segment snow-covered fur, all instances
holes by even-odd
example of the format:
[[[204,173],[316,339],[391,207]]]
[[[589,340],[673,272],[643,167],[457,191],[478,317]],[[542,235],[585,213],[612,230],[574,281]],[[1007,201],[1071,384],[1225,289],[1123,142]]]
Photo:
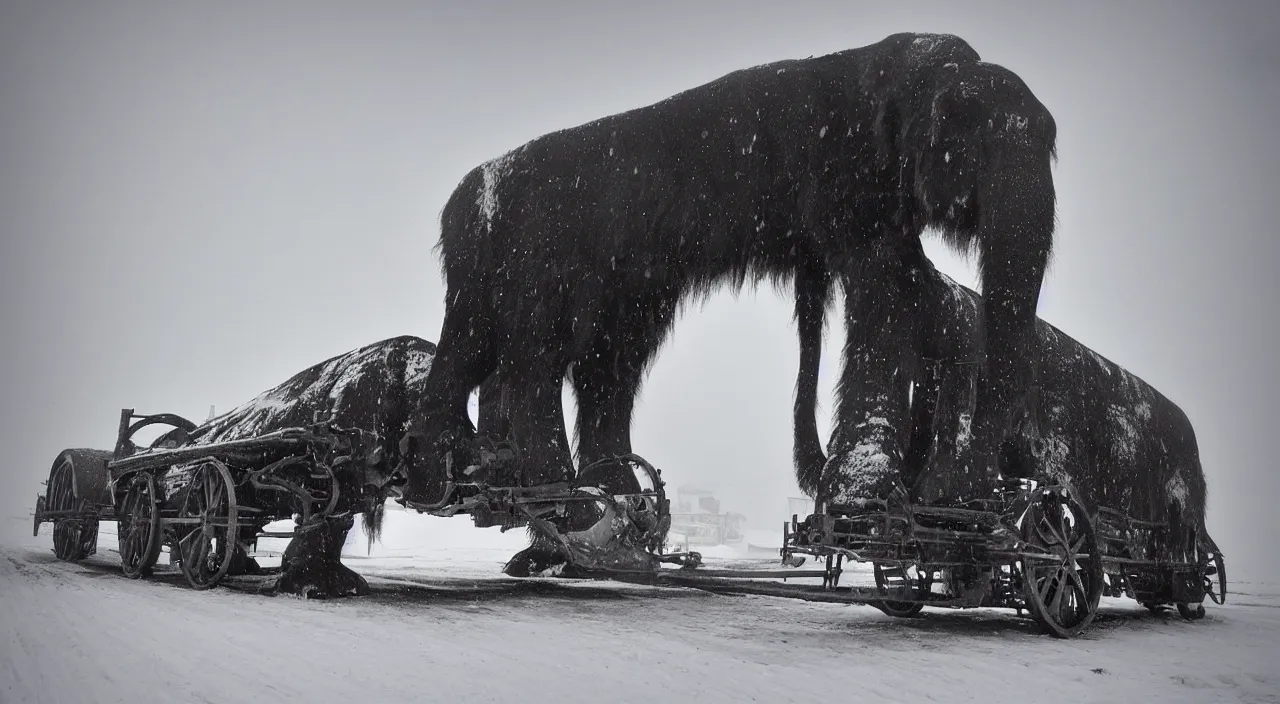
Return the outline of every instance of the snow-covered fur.
[[[1037,319],[1033,385],[1016,418],[1016,432],[1001,445],[999,467],[1004,476],[1038,476],[1071,481],[1089,508],[1110,507],[1139,519],[1169,524],[1175,545],[1204,533],[1207,489],[1194,430],[1186,414],[1173,402],[1137,376],[1105,358],[1047,322]],[[839,408],[833,421],[833,451],[821,474],[804,473],[815,465],[797,466],[799,481],[812,495],[825,486],[859,486],[871,495],[900,480],[923,502],[980,497],[989,486],[987,474],[965,461],[975,398],[975,361],[980,344],[981,296],[937,270],[921,255],[903,285],[928,324],[914,331],[907,344],[870,352],[900,359],[899,374],[891,380],[865,380],[866,371],[856,364],[846,365],[841,382],[850,390],[876,384],[901,394],[891,402],[867,396]],[[796,433],[797,455],[823,455],[810,406],[797,406]],[[862,442],[850,450],[839,445],[839,439],[858,437]],[[829,492],[836,504],[857,497]],[[897,408],[895,413],[871,413],[876,408]]]
[[[360,495],[366,484],[377,484],[389,477],[399,461],[400,444],[412,409],[421,395],[427,374],[435,357],[435,344],[409,335],[382,340],[331,358],[306,369],[241,406],[209,420],[192,431],[187,439],[190,444],[206,444],[253,437],[288,427],[305,427],[314,422],[317,416],[342,428],[363,430],[378,436],[380,463],[366,468],[366,476],[338,477],[344,486],[344,500]],[[374,495],[363,506],[363,524],[370,543],[375,540],[380,528],[384,503]]]

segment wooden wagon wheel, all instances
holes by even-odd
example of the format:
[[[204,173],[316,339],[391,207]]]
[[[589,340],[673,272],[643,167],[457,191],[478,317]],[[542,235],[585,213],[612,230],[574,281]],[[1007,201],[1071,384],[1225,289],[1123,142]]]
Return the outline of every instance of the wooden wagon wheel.
[[[50,478],[47,491],[46,510],[50,512],[74,512],[77,506],[73,460],[66,456]],[[82,538],[81,519],[54,519],[53,535],[54,553],[59,560],[74,561],[83,559],[87,554]]]
[[[1096,533],[1088,513],[1075,496],[1062,489],[1045,489],[1029,506],[1022,526],[1024,539],[1034,552],[1045,553],[1044,557],[1033,554],[1024,556],[1022,562],[1024,597],[1028,610],[1049,633],[1060,638],[1070,638],[1084,631],[1095,617],[1103,589],[1103,571]]]
[[[162,543],[159,504],[154,476],[148,472],[138,472],[133,478],[126,496],[117,512],[118,522],[118,543],[122,570],[125,576],[134,579],[150,575],[159,555]]]
[[[199,466],[185,492],[178,513],[179,522],[192,527],[178,542],[182,570],[189,583],[196,589],[207,589],[217,585],[226,574],[235,555],[239,529],[237,505],[233,480],[227,468],[220,461],[209,459]]]
[[[881,563],[874,563],[874,573],[877,590],[886,595],[891,590],[909,590],[917,593],[926,581],[924,574],[918,567],[907,563],[882,567]],[[892,600],[879,600],[871,604],[889,616],[900,617],[909,617],[917,614],[923,609],[923,604],[915,602]],[[917,571],[913,577],[909,571],[913,566]]]

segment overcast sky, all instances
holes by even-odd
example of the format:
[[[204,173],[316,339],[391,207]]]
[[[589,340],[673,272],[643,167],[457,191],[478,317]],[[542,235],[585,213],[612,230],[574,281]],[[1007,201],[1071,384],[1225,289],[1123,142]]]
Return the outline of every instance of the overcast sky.
[[[223,412],[326,357],[400,333],[436,340],[443,313],[443,285],[435,253],[439,211],[468,169],[544,133],[650,103],[746,66],[863,46],[898,31],[950,32],[1021,76],[1057,118],[1059,240],[1041,302],[1041,317],[1148,381],[1181,406],[1196,426],[1209,487],[1208,522],[1236,577],[1279,574],[1280,478],[1275,455],[1277,375],[1276,203],[1280,109],[1280,28],[1273,3],[799,3],[427,3],[223,3],[45,2],[6,0],[0,4],[0,444],[0,502],[11,517],[27,515],[55,454],[64,447],[112,447],[120,407],[206,418],[210,404]],[[795,488],[790,461],[790,418],[797,350],[786,297],[766,288],[739,296],[721,295],[683,315],[644,388],[634,432],[636,450],[663,469],[671,487],[690,481],[714,490],[726,507],[769,529],[782,521]],[[823,368],[823,433],[843,326],[830,327]],[[972,285],[971,268],[931,240],[929,250],[943,270]]]

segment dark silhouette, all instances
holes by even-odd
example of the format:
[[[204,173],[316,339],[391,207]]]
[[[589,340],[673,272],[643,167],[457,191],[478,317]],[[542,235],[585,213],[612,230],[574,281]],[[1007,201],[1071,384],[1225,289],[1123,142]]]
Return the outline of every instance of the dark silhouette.
[[[437,502],[447,476],[446,465],[463,466],[473,460],[475,431],[466,413],[467,394],[489,379],[481,395],[496,396],[491,429],[519,446],[519,480],[528,486],[568,479],[574,471],[560,403],[562,383],[568,373],[578,399],[578,460],[584,464],[629,451],[633,404],[644,374],[668,334],[679,306],[724,284],[740,288],[748,280],[795,281],[799,318],[826,304],[832,272],[857,271],[879,317],[860,319],[852,335],[873,338],[883,329],[910,325],[894,279],[926,226],[937,229],[953,248],[978,252],[985,292],[986,335],[971,463],[989,468],[1025,388],[1036,302],[1052,242],[1055,200],[1051,169],[1057,128],[1050,114],[1015,73],[983,61],[965,41],[950,35],[898,34],[871,45],[816,58],[782,61],[735,72],[655,104],[540,137],[466,174],[441,213],[440,250],[447,287],[445,315],[435,360],[404,451],[411,470],[404,497],[409,505]]]
[[[276,587],[280,591],[327,597],[367,593],[368,587],[363,578],[340,563],[340,554],[356,513],[361,513],[370,544],[380,529],[384,503],[400,462],[399,447],[411,410],[419,396],[435,354],[433,343],[406,335],[376,342],[316,364],[241,406],[204,423],[177,440],[179,444],[195,446],[256,437],[284,428],[307,427],[318,417],[341,428],[366,431],[377,446],[358,449],[369,460],[359,464],[361,472],[339,472],[339,498],[331,517],[299,528],[282,556],[282,571]],[[252,560],[244,556],[242,571],[254,571]]]
[[[1169,560],[1202,549],[1217,550],[1205,531],[1206,486],[1194,431],[1184,411],[1150,385],[1044,321],[1037,318],[1033,389],[1016,420],[1016,431],[1000,447],[999,468],[1003,477],[1041,477],[1072,482],[1090,512],[1105,506],[1137,519],[1168,526],[1149,550]],[[973,440],[970,426],[976,395],[975,359],[980,339],[982,297],[936,270],[921,252],[899,284],[925,324],[884,343],[889,347],[869,352],[891,358],[901,371],[891,379],[870,380],[854,358],[846,361],[840,383],[843,396],[833,422],[832,445],[868,418],[885,418],[877,427],[891,440],[885,446],[903,448],[902,473],[885,479],[902,481],[917,501],[928,502],[982,497],[987,480],[962,461],[966,445]],[[823,456],[814,420],[814,405],[796,405],[796,456]],[[819,495],[833,470],[828,462],[824,472],[812,473],[822,463],[797,465],[797,480],[809,495]],[[869,388],[893,389],[889,405],[858,394]],[[859,316],[858,285],[848,280],[849,317]],[[801,346],[814,350],[820,342],[809,328]],[[817,356],[811,356],[803,373],[816,375]],[[886,404],[894,409],[892,415],[878,416]]]

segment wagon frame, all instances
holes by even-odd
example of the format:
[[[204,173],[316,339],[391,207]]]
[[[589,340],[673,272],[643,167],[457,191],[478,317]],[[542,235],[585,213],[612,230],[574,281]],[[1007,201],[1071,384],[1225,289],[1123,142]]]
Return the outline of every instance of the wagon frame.
[[[1027,611],[1051,635],[1066,639],[1082,634],[1094,619],[1102,596],[1133,598],[1153,611],[1172,603],[1188,621],[1203,617],[1205,596],[1220,604],[1225,602],[1226,580],[1223,556],[1208,535],[1198,534],[1191,549],[1181,554],[1151,557],[1151,538],[1169,526],[1135,519],[1107,507],[1090,512],[1069,482],[1040,479],[1000,479],[991,498],[938,505],[914,504],[901,484],[886,500],[870,500],[859,506],[823,506],[802,521],[797,514],[784,524],[780,569],[701,570],[699,558],[690,560],[680,569],[666,569],[649,576],[635,574],[618,576],[730,594],[753,594],[826,602],[867,604],[895,617],[914,617],[925,606],[948,608],[996,607]],[[872,564],[875,587],[840,586],[845,561]],[[809,555],[822,563],[820,569],[798,569],[806,560]],[[821,586],[787,583],[800,578],[821,578]]]
[[[54,524],[55,557],[75,562],[95,553],[98,521],[116,520],[122,573],[131,578],[149,577],[165,544],[190,585],[200,590],[215,586],[236,567],[247,567],[247,548],[262,537],[291,538],[298,532],[264,532],[265,524],[292,517],[299,528],[333,517],[340,495],[337,472],[342,465],[363,459],[358,452],[368,433],[344,429],[319,421],[308,427],[287,428],[249,438],[194,445],[185,444],[196,424],[176,414],[137,415],[129,408],[121,410],[115,449],[110,452],[98,450],[65,450],[54,462],[45,496],[37,496],[33,533],[46,521]],[[150,446],[140,449],[133,440],[140,430],[155,425],[170,426]]]

